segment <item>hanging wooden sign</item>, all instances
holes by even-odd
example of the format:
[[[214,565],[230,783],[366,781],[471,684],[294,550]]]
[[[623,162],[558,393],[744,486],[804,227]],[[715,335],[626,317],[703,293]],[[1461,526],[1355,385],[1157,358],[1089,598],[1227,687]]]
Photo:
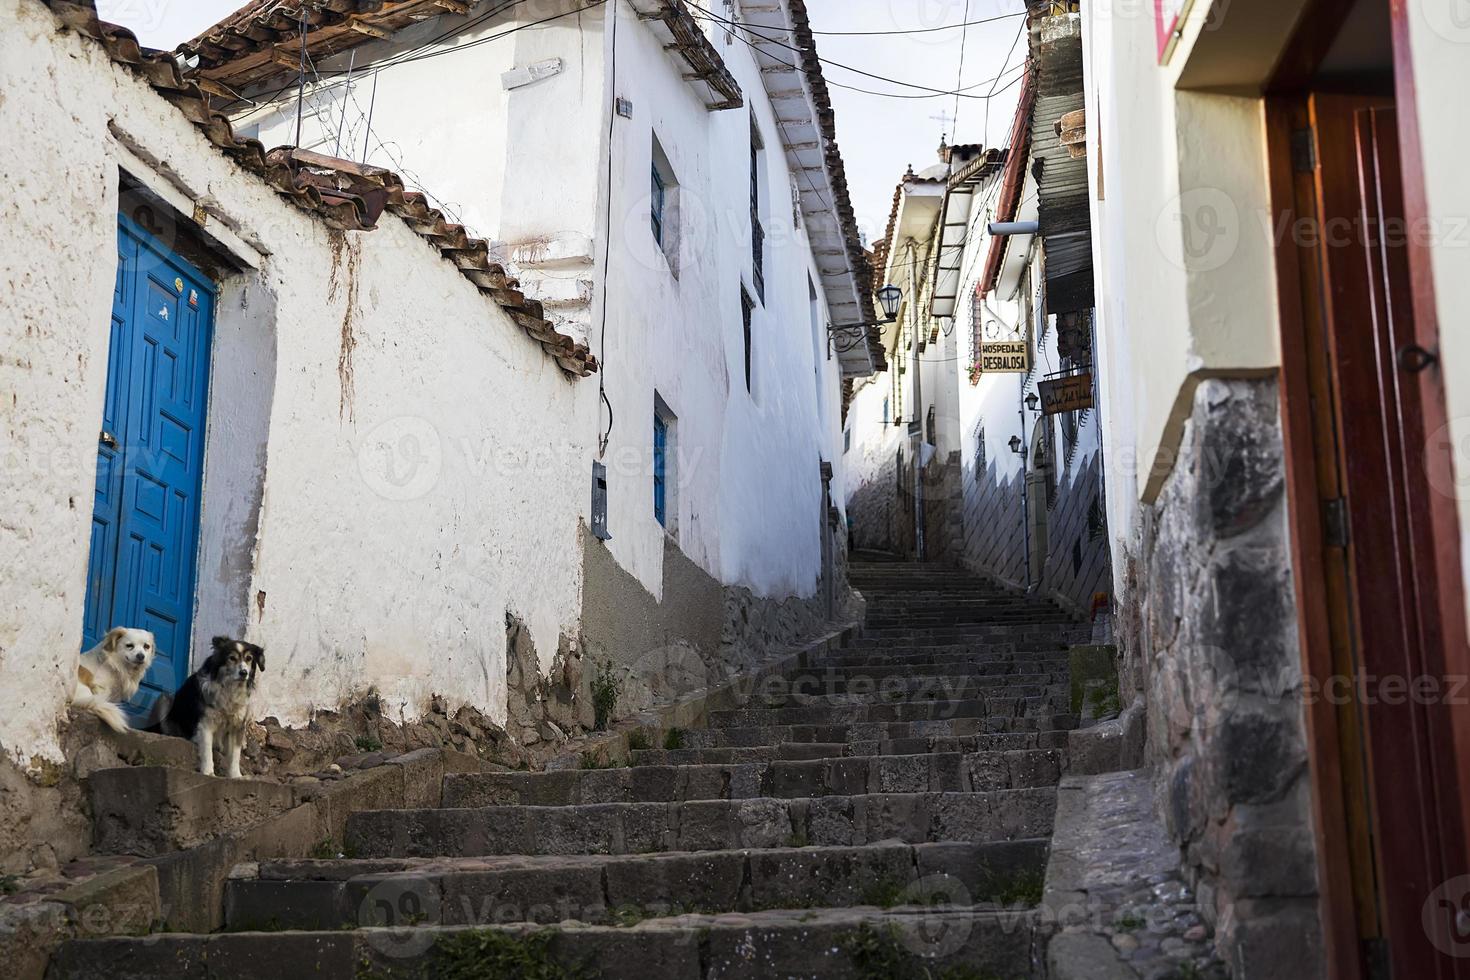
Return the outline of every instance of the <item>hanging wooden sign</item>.
[[[982,373],[1026,373],[1029,369],[1029,354],[1027,342],[1023,340],[987,340],[982,345],[980,369]]]
[[[1039,382],[1038,387],[1044,414],[1049,415],[1078,411],[1093,407],[1091,372],[1082,372],[1071,375]]]

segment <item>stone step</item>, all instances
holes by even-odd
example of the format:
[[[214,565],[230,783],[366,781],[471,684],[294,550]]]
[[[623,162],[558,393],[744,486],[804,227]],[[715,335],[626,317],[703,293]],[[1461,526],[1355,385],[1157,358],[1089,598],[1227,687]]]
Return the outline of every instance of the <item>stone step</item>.
[[[1042,749],[1065,750],[1068,746],[1068,730],[1055,730],[960,736],[919,737],[880,741],[863,741],[836,743],[781,743],[751,747],[689,748],[674,750],[646,750],[633,752],[633,765],[726,765],[779,760],[820,760],[864,756],[923,754],[933,752],[1003,752]]]
[[[289,785],[253,779],[227,779],[167,766],[140,766],[103,769],[91,773],[84,781],[93,822],[93,847],[96,854],[155,856],[194,847],[289,810],[299,802],[296,791]]]
[[[1033,602],[1022,600],[951,597],[919,600],[887,601],[870,597],[867,609],[869,622],[875,616],[885,618],[955,614],[989,613],[1004,614],[1032,614],[1050,617],[1067,615],[1062,609],[1054,604]]]
[[[1055,694],[1044,693],[1039,692],[1029,696],[996,694],[955,700],[923,700],[865,703],[846,705],[817,705],[776,708],[746,708],[711,712],[711,725],[716,728],[892,723],[970,718],[1007,718],[1030,717],[1042,713],[1061,713],[1069,706],[1065,689]]]
[[[788,680],[811,676],[859,677],[899,675],[904,676],[954,676],[967,675],[1000,677],[1064,671],[1066,660],[1065,653],[1050,654],[1029,654],[955,655],[936,660],[922,655],[912,661],[901,655],[866,655],[839,662],[821,662],[808,671],[781,675]],[[792,685],[772,681],[758,689],[770,688],[776,691]],[[1039,659],[1013,659],[1033,656]]]
[[[443,806],[454,808],[519,805],[552,806],[758,798],[795,798],[876,793],[967,792],[1055,785],[1060,778],[1060,752],[1033,750],[1004,753],[931,753],[907,755],[852,756],[825,760],[756,762],[722,765],[644,766],[597,770],[569,770],[552,772],[452,774],[445,777]]]
[[[594,855],[428,859],[262,862],[250,875],[231,878],[224,893],[227,931],[336,930],[384,925],[383,902],[396,911],[415,906],[422,926],[468,926],[522,922],[553,924],[569,921],[600,925],[630,925],[641,920],[685,914],[912,904],[923,891],[922,879],[944,875],[948,901],[955,906],[1029,906],[1044,873],[1048,847],[1046,839],[1012,841],[785,848],[611,856]]]
[[[982,630],[991,631],[1015,627],[1021,629],[1045,628],[1070,629],[1075,621],[1065,614],[1045,615],[1033,613],[1008,613],[983,612],[972,614],[917,615],[905,614],[889,616],[880,614],[868,616],[863,629],[865,636],[888,630],[913,632],[935,630],[951,630],[967,632]]]
[[[1069,689],[1069,675],[1062,671],[1021,674],[936,674],[907,676],[896,671],[880,679],[858,671],[831,672],[812,671],[784,678],[785,684],[763,684],[745,707],[777,707],[905,701],[956,700],[972,697],[1027,697]]]
[[[555,807],[500,806],[460,809],[361,811],[348,816],[345,835],[348,851],[362,857],[409,857],[566,854],[638,854],[672,851],[724,850],[729,848],[859,845],[898,839],[906,843],[953,841],[977,842],[1049,836],[1055,801],[1055,787],[976,793],[892,793],[786,799],[705,800],[670,803],[618,803]]]
[[[1006,598],[939,597],[924,599],[906,599],[895,601],[869,596],[867,610],[869,621],[874,615],[889,618],[906,615],[918,616],[981,612],[1035,614],[1047,616],[1057,616],[1066,615],[1062,609],[1054,604]]]
[[[794,742],[850,743],[945,736],[983,735],[1010,732],[1044,731],[1076,728],[1076,718],[1068,715],[1046,715],[1037,717],[978,717],[889,723],[873,722],[827,725],[794,725],[690,730],[684,734],[683,743],[686,748],[714,748],[764,746]]]
[[[976,627],[963,630],[949,630],[946,635],[937,635],[932,630],[920,635],[899,631],[880,633],[861,633],[850,641],[844,649],[851,653],[898,651],[913,651],[920,648],[942,647],[981,653],[988,649],[1048,652],[1066,649],[1074,645],[1086,643],[1091,633],[1076,638],[1071,629],[1052,631],[1046,634],[1024,634]]]
[[[865,980],[901,969],[907,975],[1012,977],[1030,975],[1034,947],[1042,933],[1036,912],[944,907],[929,899],[924,905],[886,909],[817,909],[652,918],[630,927],[566,924],[553,929],[535,925],[267,933],[229,933],[207,936],[177,934],[70,941],[61,947],[48,974],[49,980],[94,980],[98,977],[183,980],[250,980],[309,976],[321,980],[356,980],[363,977],[452,976],[496,976],[488,964],[495,961],[528,964],[540,976],[584,976],[591,971],[607,980],[753,980],[775,976]]]
[[[981,643],[994,641],[1020,643],[1042,639],[1048,642],[1085,643],[1091,636],[1090,628],[1084,629],[1070,623],[1013,623],[1004,624],[916,627],[901,625],[869,628],[865,626],[855,642],[859,647],[884,643],[903,643],[911,645],[936,645],[958,643]]]
[[[812,663],[840,662],[856,658],[902,654],[910,656],[944,655],[973,657],[1030,656],[1050,656],[1067,653],[1074,644],[1060,639],[1027,640],[1021,644],[1013,640],[986,641],[908,642],[869,639],[865,640],[860,636],[840,650],[831,652]]]

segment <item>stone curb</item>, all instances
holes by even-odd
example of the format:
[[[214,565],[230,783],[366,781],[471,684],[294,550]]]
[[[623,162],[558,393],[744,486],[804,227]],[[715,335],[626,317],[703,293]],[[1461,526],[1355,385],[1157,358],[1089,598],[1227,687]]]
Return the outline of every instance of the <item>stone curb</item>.
[[[860,622],[850,622],[762,663],[754,672],[735,676],[715,687],[702,689],[674,703],[646,709],[630,720],[622,723],[612,731],[569,741],[563,750],[546,763],[546,771],[578,768],[588,753],[604,765],[628,765],[630,758],[629,737],[639,731],[701,728],[705,726],[712,711],[740,707],[765,679],[807,666],[814,662],[814,656],[844,647],[861,632]]]
[[[109,871],[38,903],[0,907],[0,958],[13,980],[42,980],[53,951],[69,938],[145,934],[157,923],[172,932],[209,933],[223,926],[223,886],[237,863],[273,858],[305,858],[329,842],[341,842],[348,816],[358,810],[392,807],[437,807],[445,773],[482,771],[487,764],[451,749],[423,748],[317,787],[297,788],[292,806],[247,830],[222,836],[186,849],[145,858],[137,864]]]

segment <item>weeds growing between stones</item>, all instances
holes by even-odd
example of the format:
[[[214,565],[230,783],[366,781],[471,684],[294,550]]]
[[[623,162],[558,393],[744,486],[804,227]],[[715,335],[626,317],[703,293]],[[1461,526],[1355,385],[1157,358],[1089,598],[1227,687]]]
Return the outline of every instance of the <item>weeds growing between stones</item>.
[[[594,729],[600,731],[605,731],[614,714],[619,699],[621,686],[615,672],[615,667],[610,659],[600,665],[591,682],[591,689],[594,711]]]

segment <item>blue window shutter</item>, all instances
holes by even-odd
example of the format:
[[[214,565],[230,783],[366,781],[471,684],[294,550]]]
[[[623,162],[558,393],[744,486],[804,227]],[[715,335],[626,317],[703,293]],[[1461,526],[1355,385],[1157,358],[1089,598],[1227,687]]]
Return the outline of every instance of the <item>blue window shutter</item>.
[[[654,421],[653,474],[654,514],[660,525],[667,526],[665,477],[666,471],[665,459],[667,436],[667,426],[663,419],[655,415]]]

